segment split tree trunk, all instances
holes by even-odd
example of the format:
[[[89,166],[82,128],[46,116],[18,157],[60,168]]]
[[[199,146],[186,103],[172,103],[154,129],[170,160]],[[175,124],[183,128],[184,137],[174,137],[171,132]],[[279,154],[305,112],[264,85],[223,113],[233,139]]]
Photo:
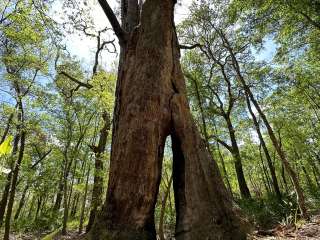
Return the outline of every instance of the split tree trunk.
[[[180,67],[178,46],[173,19],[173,13],[175,2],[171,0],[146,0],[142,8],[140,25],[130,34],[125,50],[124,62],[119,75],[115,122],[107,196],[106,201],[89,234],[89,238],[97,240],[111,239],[124,240],[152,240],[156,239],[154,219],[154,212],[160,180],[163,154],[166,137],[172,134],[173,142],[174,166],[174,187],[176,199],[177,213],[176,239],[180,240],[227,239],[246,239],[246,233],[236,208],[229,194],[224,185],[217,166],[209,154],[192,118],[186,97],[186,91],[184,79]]]

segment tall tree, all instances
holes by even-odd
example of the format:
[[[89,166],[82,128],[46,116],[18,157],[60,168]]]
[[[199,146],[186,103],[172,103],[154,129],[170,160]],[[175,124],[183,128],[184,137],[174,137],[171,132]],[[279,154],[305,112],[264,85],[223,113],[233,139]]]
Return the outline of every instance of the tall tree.
[[[138,16],[139,25],[129,32],[124,30],[118,22],[107,1],[101,0],[99,2],[113,27],[123,49],[123,57],[118,76],[111,159],[107,196],[103,209],[89,234],[90,239],[155,239],[154,211],[159,185],[164,145],[168,134],[172,139],[173,161],[173,183],[175,195],[177,217],[176,228],[176,239],[203,239],[207,238],[216,239],[246,239],[246,231],[237,212],[236,207],[224,185],[217,166],[209,154],[205,144],[201,138],[193,120],[188,106],[184,78],[180,68],[179,57],[179,46],[176,35],[173,16],[175,1],[169,0],[146,0],[142,6],[140,18]],[[127,3],[134,2],[133,6],[138,6],[138,1],[128,1]]]

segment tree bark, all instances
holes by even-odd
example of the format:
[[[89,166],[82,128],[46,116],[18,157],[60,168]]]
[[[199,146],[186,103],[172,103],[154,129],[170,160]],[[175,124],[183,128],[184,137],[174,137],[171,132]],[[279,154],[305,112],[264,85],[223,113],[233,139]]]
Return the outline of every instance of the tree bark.
[[[173,13],[175,2],[171,0],[146,0],[142,8],[140,24],[130,35],[126,48],[124,63],[120,75],[116,114],[111,156],[110,171],[106,201],[89,234],[90,239],[100,240],[105,239],[129,240],[133,239],[146,240],[152,240],[156,239],[154,219],[154,212],[161,175],[162,159],[166,137],[171,134],[174,141],[174,181],[176,196],[177,216],[176,239],[183,239],[245,239],[246,231],[242,224],[236,208],[224,185],[216,164],[212,159],[203,142],[192,118],[186,97],[186,91],[185,84],[179,61],[179,52],[173,20]]]
[[[239,148],[236,140],[234,127],[233,126],[229,115],[224,115],[224,117],[226,121],[230,137],[232,149],[232,151],[231,151],[234,161],[235,168],[237,176],[238,183],[241,195],[242,198],[246,199],[250,199],[251,195],[249,189],[247,185],[246,179],[245,179],[243,170],[242,161],[240,154]]]

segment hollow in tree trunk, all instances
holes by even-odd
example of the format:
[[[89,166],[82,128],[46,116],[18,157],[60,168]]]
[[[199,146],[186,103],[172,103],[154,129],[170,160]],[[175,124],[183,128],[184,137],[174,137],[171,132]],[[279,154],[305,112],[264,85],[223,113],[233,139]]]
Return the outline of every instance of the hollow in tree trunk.
[[[110,171],[106,201],[89,234],[89,238],[97,240],[129,240],[133,239],[146,240],[155,240],[156,236],[154,220],[154,212],[160,180],[163,154],[166,137],[171,135],[173,140],[174,167],[173,174],[177,214],[176,239],[180,240],[227,239],[246,239],[246,230],[237,209],[224,185],[217,166],[209,154],[192,118],[186,96],[186,88],[182,72],[180,68],[178,44],[173,19],[173,13],[175,2],[171,0],[146,0],[142,7],[140,25],[131,32],[127,40],[123,65],[119,74],[118,89],[115,123],[110,166]]]

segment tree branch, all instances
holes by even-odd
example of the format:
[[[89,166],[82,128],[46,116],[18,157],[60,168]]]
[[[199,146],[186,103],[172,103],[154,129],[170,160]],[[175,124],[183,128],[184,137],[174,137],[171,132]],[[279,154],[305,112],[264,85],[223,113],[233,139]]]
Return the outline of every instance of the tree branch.
[[[78,80],[67,73],[63,71],[59,72],[59,74],[61,74],[65,76],[71,80],[72,81],[78,84],[78,88],[80,87],[84,87],[88,89],[91,89],[93,86],[92,85],[88,83],[84,83]]]
[[[98,0],[99,3],[106,15],[115,33],[119,40],[120,45],[122,45],[126,42],[128,33],[124,31],[120,25],[117,18],[114,13],[107,1],[108,0]]]
[[[179,48],[182,49],[186,49],[190,50],[195,48],[198,47],[199,47],[200,49],[201,45],[197,43],[198,44],[190,45],[181,45],[180,43]]]
[[[45,158],[51,153],[52,149],[51,149],[43,155],[41,157],[38,151],[37,149],[37,151],[39,156],[39,160],[33,164],[30,168],[33,169]]]
[[[222,145],[232,153],[232,147],[222,140],[217,137],[218,136],[212,135],[208,138],[213,138],[214,139],[219,143]]]

